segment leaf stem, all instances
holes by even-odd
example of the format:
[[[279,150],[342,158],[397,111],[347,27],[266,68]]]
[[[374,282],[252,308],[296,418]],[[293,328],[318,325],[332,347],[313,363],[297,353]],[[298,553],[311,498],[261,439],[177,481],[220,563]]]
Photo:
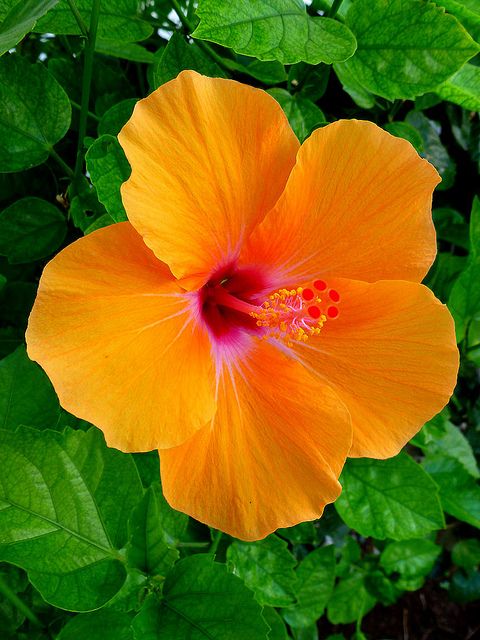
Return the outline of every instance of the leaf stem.
[[[83,145],[87,127],[88,108],[89,104],[95,46],[100,9],[101,0],[93,0],[92,5],[88,35],[85,45],[84,56],[84,65],[82,87],[82,95],[79,126],[79,132],[77,150],[77,155],[74,173],[74,183],[78,180],[82,168],[83,160]]]
[[[74,172],[71,168],[61,157],[55,150],[53,146],[49,151],[50,156],[62,167],[68,177],[73,178],[74,174]]]
[[[42,628],[43,624],[36,615],[18,596],[8,585],[0,575],[0,593],[8,599],[20,612],[36,626]]]
[[[71,11],[74,16],[81,31],[83,35],[87,38],[89,37],[89,33],[86,25],[76,5],[75,0],[67,0],[69,6]]]
[[[223,534],[222,531],[217,530],[215,534],[214,538],[210,546],[209,551],[210,554],[216,554],[219,544]]]
[[[327,17],[331,18],[335,17],[343,1],[344,0],[334,0],[332,4],[331,8],[327,15]]]
[[[87,114],[89,117],[97,121],[100,121],[100,118],[94,113],[90,111],[88,111]],[[81,105],[71,99],[70,98],[70,102],[73,107],[78,110],[81,110]]]

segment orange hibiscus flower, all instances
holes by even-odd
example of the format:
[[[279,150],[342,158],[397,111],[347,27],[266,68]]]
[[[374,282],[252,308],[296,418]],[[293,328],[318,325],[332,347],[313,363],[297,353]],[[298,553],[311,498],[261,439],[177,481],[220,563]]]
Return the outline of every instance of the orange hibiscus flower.
[[[103,429],[108,445],[130,452],[159,449],[164,493],[171,506],[244,540],[259,539],[274,530],[317,517],[341,493],[338,478],[347,456],[391,457],[448,401],[455,384],[458,362],[452,318],[446,308],[420,283],[435,257],[435,235],[430,213],[432,192],[439,179],[434,167],[419,157],[410,144],[365,121],[340,121],[315,131],[301,147],[277,102],[263,91],[228,80],[208,78],[186,71],[139,102],[119,137],[133,170],[121,193],[130,221],[101,229],[70,245],[46,266],[27,332],[28,354],[45,368],[65,408]]]

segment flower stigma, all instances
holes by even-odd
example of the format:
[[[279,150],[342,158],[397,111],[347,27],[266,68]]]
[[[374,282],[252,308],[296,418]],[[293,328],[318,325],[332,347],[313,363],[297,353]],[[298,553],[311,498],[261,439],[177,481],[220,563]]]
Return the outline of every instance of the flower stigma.
[[[319,335],[327,319],[334,320],[340,315],[336,305],[340,300],[340,294],[334,289],[330,289],[324,280],[316,280],[311,285],[294,289],[281,289],[271,294],[267,300],[261,304],[261,311],[253,311],[249,314],[256,319],[256,326],[266,328],[265,338],[272,336],[281,340],[289,347],[293,346],[294,342],[306,342],[310,337]]]

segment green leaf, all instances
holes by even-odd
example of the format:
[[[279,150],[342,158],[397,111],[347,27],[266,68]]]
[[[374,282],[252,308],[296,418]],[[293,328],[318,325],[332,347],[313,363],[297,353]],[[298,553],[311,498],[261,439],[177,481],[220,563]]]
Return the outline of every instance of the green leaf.
[[[351,6],[346,17],[346,24],[350,27],[357,39],[357,51],[344,65],[362,86],[370,92],[392,100],[397,98],[410,99],[434,89],[461,68],[464,63],[478,52],[480,48],[453,16],[445,14],[443,10],[432,3],[415,0],[356,0]]]
[[[149,37],[153,31],[153,27],[147,22],[141,19],[138,14],[138,0],[116,0],[110,3],[103,0],[100,6],[100,13],[98,25],[98,38],[124,43],[141,41]],[[60,0],[57,6],[37,23],[35,30],[41,33],[49,32],[58,35],[80,35],[81,31],[74,16],[71,11],[67,0]],[[86,25],[88,26],[92,7],[92,0],[75,0],[76,5]]]
[[[380,570],[372,570],[365,577],[365,585],[368,592],[382,604],[387,606],[396,602],[403,591],[397,587],[395,583]]]
[[[290,640],[286,629],[285,624],[280,616],[275,609],[274,607],[264,606],[262,612],[262,616],[270,628],[268,635],[268,640]]]
[[[86,165],[93,184],[96,188],[99,199],[115,222],[128,220],[121,198],[120,189],[123,182],[128,179],[131,170],[122,148],[116,138],[110,135],[103,135],[92,144],[86,153]]]
[[[453,576],[449,591],[450,598],[455,602],[466,603],[475,601],[480,599],[480,573],[477,569],[476,571],[469,571],[468,573],[460,572],[456,572]]]
[[[77,615],[69,620],[69,621],[57,636],[57,640],[134,640],[133,631],[131,627],[132,616],[125,613],[107,609],[104,609],[90,613]]]
[[[161,602],[154,595],[148,598],[133,623],[136,638],[143,640],[157,640],[162,637],[171,640],[206,640],[257,640],[266,639],[268,628],[261,615],[261,607],[256,603],[252,593],[243,585],[242,581],[228,572],[225,566],[213,562],[213,558],[207,554],[198,554],[186,558],[177,563],[165,580]]]
[[[152,64],[156,59],[154,54],[141,45],[129,42],[115,41],[100,38],[96,40],[95,48],[96,52],[106,55],[141,63]]]
[[[90,183],[86,178],[82,177],[77,184],[78,194],[72,200],[69,211],[71,219],[74,225],[85,233],[90,226],[97,220],[108,214],[98,198],[96,189]],[[115,222],[112,218],[110,223]]]
[[[455,325],[457,342],[461,342],[465,337],[468,325],[473,320],[478,321],[480,317],[480,256],[464,270],[460,275],[453,286],[448,301],[448,306],[455,321]]]
[[[441,502],[444,510],[459,520],[466,522],[480,529],[480,487],[475,480],[465,469],[457,459],[447,456],[438,454],[434,456],[427,456],[424,461],[424,467],[431,476],[439,488]]]
[[[7,256],[9,262],[15,264],[35,261],[50,255],[60,246],[64,239],[67,231],[65,218],[58,208],[47,201],[32,197],[28,197],[17,201],[0,213],[0,254]]]
[[[46,428],[54,426],[58,420],[60,409],[56,394],[47,376],[40,367],[29,359],[23,345],[5,358],[0,361],[0,428],[13,430],[20,425],[25,425],[40,428]]]
[[[426,539],[419,539],[417,540],[407,540],[391,543],[385,547],[380,558],[380,564],[389,575],[395,572],[406,578],[414,578],[420,576],[427,576],[431,571],[437,559],[441,553],[441,547]]]
[[[71,117],[71,109],[68,97],[60,85],[41,63],[31,64],[25,59],[17,55],[3,56],[0,61],[0,172],[10,172],[23,170],[41,164],[46,160],[53,145],[63,138],[69,128]]]
[[[462,215],[456,210],[448,208],[437,208],[432,211],[432,214],[438,239],[446,241],[468,250],[470,244],[469,239],[469,226],[465,221]]]
[[[267,92],[274,97],[281,106],[287,117],[294,132],[302,143],[318,125],[324,124],[326,120],[322,111],[311,101],[298,95],[292,96],[287,90],[276,88]]]
[[[380,539],[390,538],[397,540],[416,538],[434,530],[445,527],[435,482],[404,452],[393,458],[385,460],[363,459],[349,459],[342,474],[343,492],[335,504],[338,512],[347,525],[365,536],[370,536]]]
[[[207,40],[232,48],[239,53],[256,57],[261,60],[278,60],[284,64],[292,64],[302,60],[310,64],[327,63],[346,60],[355,52],[355,39],[350,31],[344,24],[328,18],[312,18],[307,15],[303,0],[258,0],[254,3],[244,0],[234,3],[229,0],[200,0],[197,10],[201,22],[192,35],[196,38]]]
[[[480,68],[471,64],[465,64],[462,68],[444,83],[434,90],[443,99],[457,104],[466,109],[473,111],[480,111]]]
[[[152,485],[147,491],[139,505],[135,509],[129,521],[129,529],[130,537],[127,549],[127,559],[130,565],[139,569],[145,573],[154,576],[159,575],[164,576],[173,565],[179,557],[178,551],[165,543],[165,535],[162,530],[162,523],[161,510],[158,486]]]
[[[93,428],[87,432],[67,430],[63,433],[20,428],[15,432],[1,432],[0,461],[0,559],[20,566],[28,571],[29,579],[46,601],[58,607],[74,611],[86,611],[101,607],[117,593],[125,581],[126,573],[119,551],[127,542],[127,517],[142,496],[142,487],[132,458],[106,446],[100,432]]]
[[[283,615],[288,624],[293,627],[307,627],[315,623],[321,616],[332,593],[335,581],[335,564],[334,547],[332,545],[317,549],[307,555],[302,561],[296,571],[297,579],[295,590],[297,598],[297,603],[293,608],[284,610]]]
[[[480,6],[477,0],[438,0],[437,4],[444,7],[447,11],[455,16],[470,33],[474,39],[478,42],[480,41]]]
[[[223,65],[231,71],[249,75],[263,83],[269,85],[274,85],[287,81],[287,75],[283,64],[277,61],[263,61],[242,56],[240,56],[241,62],[235,61],[228,58],[222,58]]]
[[[426,424],[422,429],[422,438],[414,439],[413,443],[420,447],[429,455],[443,454],[455,458],[472,477],[478,478],[480,475],[474,453],[468,440],[462,433],[459,428],[454,425],[447,419],[443,418],[441,432],[439,432],[437,419],[435,419]]]
[[[444,190],[450,188],[454,181],[456,169],[455,163],[450,157],[440,138],[441,126],[437,122],[430,120],[420,112],[416,111],[411,111],[406,118],[406,122],[417,130],[423,139],[423,150],[420,154],[434,165],[442,178],[442,182],[437,186],[437,190]]]
[[[467,569],[472,569],[480,565],[480,539],[466,539],[458,542],[452,549],[452,560],[455,565]]]
[[[133,98],[124,100],[116,104],[106,111],[101,118],[98,127],[98,135],[101,136],[105,134],[108,134],[112,136],[117,136],[121,129],[131,116],[137,100]]]
[[[359,81],[351,67],[346,65],[346,63],[337,63],[332,66],[345,92],[349,94],[353,101],[360,107],[366,109],[371,109],[376,105],[375,95],[366,89]]]
[[[384,129],[393,135],[405,139],[411,143],[418,153],[422,153],[424,150],[424,145],[422,137],[416,128],[406,122],[392,122],[385,125]]]
[[[47,13],[47,11],[57,4],[58,0],[20,0],[15,4],[4,18],[0,28],[0,56],[16,45],[28,33],[33,29],[38,19]]]
[[[335,588],[328,604],[327,611],[328,620],[333,624],[346,624],[360,620],[375,606],[376,600],[367,590],[365,586],[365,575],[363,571],[356,570],[353,574],[341,579]]]
[[[220,66],[215,62],[195,43],[188,43],[182,35],[178,32],[173,34],[161,57],[157,59],[153,67],[153,89],[175,78],[182,70],[190,69],[207,76],[225,78],[226,75]]]
[[[275,535],[271,535],[263,540],[256,542],[247,542],[235,541],[227,549],[227,559],[230,570],[241,578],[249,588],[253,590],[259,603],[263,605],[279,606],[287,606],[293,602],[295,598],[294,588],[296,577],[293,569],[296,564],[295,559],[289,551],[287,543]]]

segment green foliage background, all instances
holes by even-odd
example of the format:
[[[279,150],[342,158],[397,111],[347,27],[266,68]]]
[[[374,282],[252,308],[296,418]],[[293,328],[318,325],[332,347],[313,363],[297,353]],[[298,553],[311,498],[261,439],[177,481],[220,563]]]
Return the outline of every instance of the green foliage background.
[[[480,598],[480,493],[477,460],[480,449],[480,200],[475,198],[480,164],[480,1],[469,0],[313,0],[308,7],[300,0],[0,0],[0,129],[0,637],[17,639],[102,640],[286,640],[403,638],[406,624],[411,638],[421,638],[423,631],[398,617],[398,601],[406,610],[416,594],[432,595],[458,618],[434,632],[435,639],[468,637],[469,605]],[[316,128],[341,117],[365,118],[408,140],[436,166],[443,179],[433,199],[440,252],[426,282],[454,314],[462,362],[458,386],[448,409],[424,426],[405,451],[392,460],[349,460],[342,476],[343,494],[320,521],[282,530],[260,542],[246,543],[222,535],[170,509],[162,496],[156,454],[126,455],[106,447],[99,430],[63,411],[44,372],[27,358],[22,340],[43,264],[65,245],[94,229],[126,219],[118,188],[131,171],[116,137],[137,100],[189,67],[209,76],[230,77],[265,88],[281,105],[301,141]],[[379,621],[393,619],[387,632]]]

